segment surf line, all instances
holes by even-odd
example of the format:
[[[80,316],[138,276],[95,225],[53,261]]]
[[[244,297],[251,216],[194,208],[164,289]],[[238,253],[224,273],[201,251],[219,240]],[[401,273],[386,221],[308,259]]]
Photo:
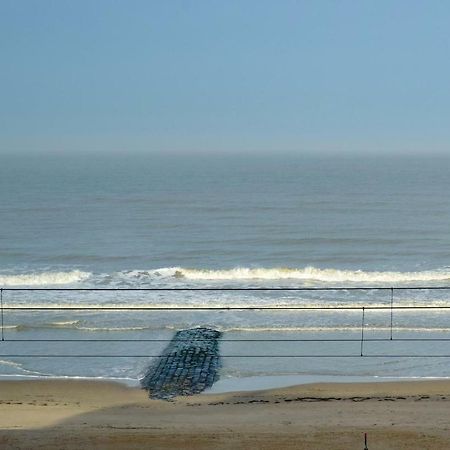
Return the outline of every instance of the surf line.
[[[218,372],[221,365],[219,350],[219,340],[222,333],[211,328],[201,327],[178,331],[163,352],[156,363],[150,365],[145,375],[141,380],[141,386],[149,392],[150,398],[164,399],[168,400],[176,396],[184,396],[197,394],[212,386],[214,382],[218,380]]]

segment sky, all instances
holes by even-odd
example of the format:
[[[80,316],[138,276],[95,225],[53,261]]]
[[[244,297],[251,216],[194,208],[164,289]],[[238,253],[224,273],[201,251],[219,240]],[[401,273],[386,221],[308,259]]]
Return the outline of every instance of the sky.
[[[450,153],[450,2],[433,0],[313,0],[309,1],[271,0],[194,0],[0,0],[0,153],[41,152],[126,152],[218,153],[222,152],[367,153]]]

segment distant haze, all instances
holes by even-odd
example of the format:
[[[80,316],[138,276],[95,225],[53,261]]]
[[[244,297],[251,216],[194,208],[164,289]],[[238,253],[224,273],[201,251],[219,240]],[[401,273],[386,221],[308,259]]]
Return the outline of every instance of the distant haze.
[[[50,0],[32,1],[2,0],[0,7],[0,154],[24,152],[82,152],[265,153],[349,153],[450,154],[450,63],[449,2],[413,0],[343,1],[169,1]]]

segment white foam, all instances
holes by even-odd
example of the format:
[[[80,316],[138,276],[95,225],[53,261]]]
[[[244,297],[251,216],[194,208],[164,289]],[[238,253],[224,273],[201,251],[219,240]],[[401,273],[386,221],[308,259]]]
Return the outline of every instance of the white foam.
[[[343,270],[331,268],[322,269],[310,266],[302,268],[277,267],[271,268],[237,267],[230,269],[217,270],[176,267],[168,267],[146,270],[131,270],[112,273],[94,274],[78,270],[64,271],[51,271],[11,274],[0,274],[0,286],[41,286],[64,285],[85,281],[89,279],[100,285],[131,284],[136,287],[157,283],[166,283],[174,278],[182,280],[213,281],[286,280],[301,281],[313,283],[381,283],[389,285],[402,283],[421,282],[450,282],[450,268],[411,272],[385,271]]]
[[[255,268],[241,267],[225,270],[220,270],[172,268],[174,277],[184,278],[192,280],[279,280],[286,279],[327,282],[358,282],[395,283],[421,281],[450,281],[450,270],[435,270],[415,272],[395,272],[391,271],[379,272],[373,272],[358,270],[321,269],[309,266],[304,268]]]
[[[286,327],[282,326],[276,327],[260,327],[256,326],[252,327],[249,326],[245,327],[216,327],[223,332],[240,332],[287,333],[308,333],[315,332],[322,333],[346,331],[361,333],[361,326],[345,326],[347,325],[338,326],[330,324],[329,326],[322,326]],[[450,329],[449,327],[427,327],[397,326],[393,327],[383,326],[367,326],[363,327],[365,331],[372,331],[387,332],[391,331],[404,332],[415,332],[448,333]]]
[[[40,372],[27,369],[24,368],[22,364],[7,360],[0,360],[0,365],[7,366],[21,371],[25,373],[36,375],[45,375]],[[11,374],[6,374],[7,377]]]
[[[150,330],[153,328],[149,327],[135,326],[128,327],[124,326],[125,327],[76,327],[76,329],[84,331],[93,331],[91,332],[106,331],[108,332],[113,331],[137,331]],[[154,330],[163,329],[160,327],[153,327]]]
[[[68,284],[83,281],[90,277],[92,273],[85,272],[78,270],[71,270],[73,271],[61,272],[41,272],[25,273],[13,275],[0,275],[0,286],[40,286],[55,285]]]
[[[79,321],[77,320],[71,320],[67,321],[59,321],[53,322],[50,324],[48,324],[52,327],[59,328],[70,328],[74,326],[79,324]]]
[[[22,369],[22,365],[18,363],[12,361],[6,360],[0,360],[0,365],[10,366],[13,367]]]
[[[160,330],[165,328],[157,325],[153,327],[149,326],[125,326],[121,327],[95,326],[81,326],[79,321],[68,321],[66,322],[36,323],[37,324],[21,324],[11,325],[7,327],[4,327],[4,329],[9,329],[17,331],[26,331],[40,329],[66,329],[84,331],[131,331],[154,330]]]

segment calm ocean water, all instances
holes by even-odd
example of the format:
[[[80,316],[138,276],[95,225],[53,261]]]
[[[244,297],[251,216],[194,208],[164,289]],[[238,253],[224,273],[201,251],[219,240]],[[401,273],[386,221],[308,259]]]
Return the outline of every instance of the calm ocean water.
[[[2,156],[0,167],[0,287],[213,287],[450,286],[450,158],[398,157],[189,156],[108,155],[34,156]],[[87,351],[128,355],[157,354],[165,343],[92,343],[36,342],[36,339],[169,339],[175,329],[207,324],[225,330],[225,338],[315,339],[330,338],[356,338],[360,335],[361,311],[321,312],[241,311],[209,312],[92,313],[67,311],[38,313],[5,311],[4,330],[7,341],[1,343],[2,355],[22,353],[77,354]],[[102,306],[235,306],[266,305],[337,306],[390,305],[389,292],[370,291],[316,292],[186,292],[88,293],[4,291],[4,306]],[[286,373],[337,375],[419,376],[449,376],[450,358],[398,358],[382,359],[336,359],[304,358],[276,360],[227,358],[224,363],[223,376]],[[0,356],[0,374],[138,378],[150,360],[144,358],[25,358]],[[359,342],[326,343],[322,342],[246,344],[223,342],[223,353],[234,354],[359,354]],[[393,320],[395,337],[446,337],[450,328],[450,313],[441,310],[432,312],[396,311]],[[366,353],[409,354],[450,354],[450,346],[443,342],[414,343],[400,342],[367,342]],[[396,305],[419,305],[450,306],[450,291],[399,291],[395,296]],[[390,311],[366,313],[366,338],[389,337]]]

